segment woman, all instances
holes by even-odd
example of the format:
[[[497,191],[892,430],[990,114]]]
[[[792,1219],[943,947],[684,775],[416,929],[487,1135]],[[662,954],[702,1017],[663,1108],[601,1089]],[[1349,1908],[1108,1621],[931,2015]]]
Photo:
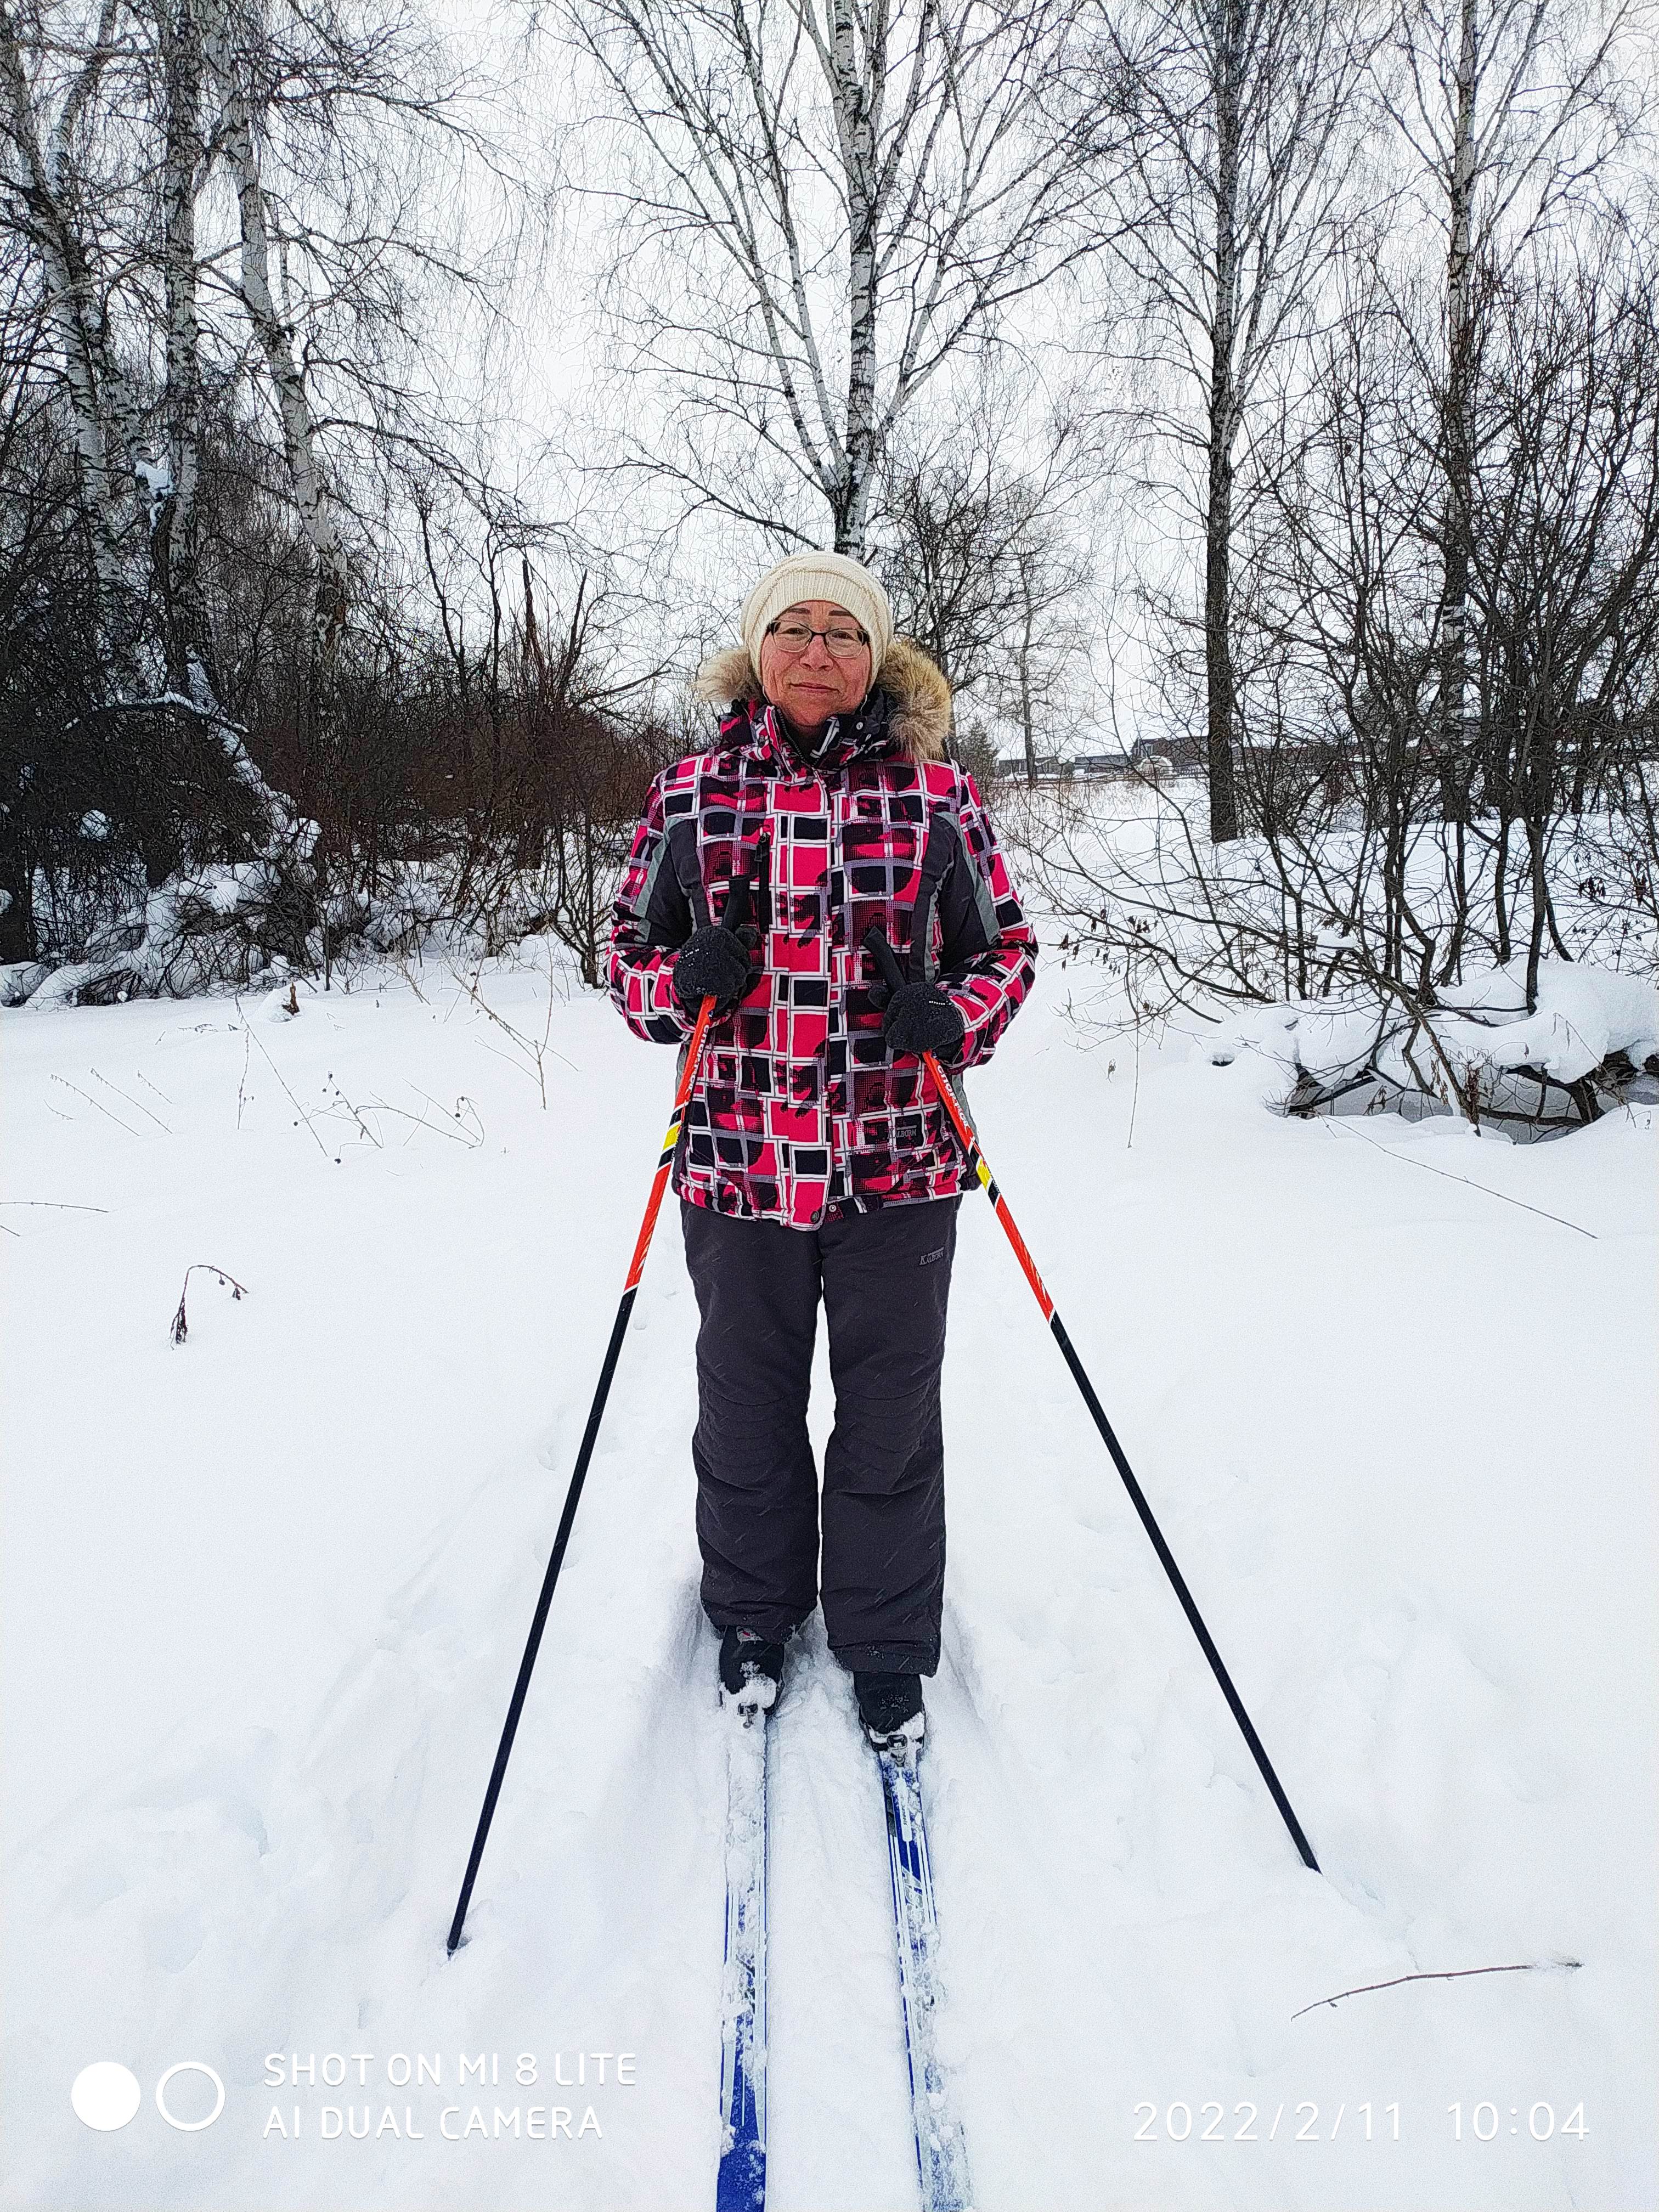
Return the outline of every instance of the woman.
[[[939,1662],[945,1535],[939,1384],[957,1203],[967,1169],[921,1052],[957,1070],[984,1062],[1030,988],[1036,950],[972,779],[944,757],[951,694],[940,672],[909,641],[896,639],[887,594],[873,573],[843,556],[806,552],[779,562],[750,592],[739,617],[743,647],[717,656],[699,674],[698,696],[731,703],[712,747],[665,770],[653,783],[618,895],[609,958],[612,997],[637,1036],[683,1044],[706,994],[717,1000],[676,1167],[689,1267],[699,1302],[699,1417],[693,1441],[704,1607],[721,1636],[720,1683],[742,1705],[769,1706],[781,1681],[785,1640],[819,1600],[819,1508],[806,1412],[818,1301],[825,1306],[836,1414],[823,1466],[821,1592],[830,1650],[853,1673],[860,1716],[873,1741],[922,1737],[922,1680]],[[864,944],[873,926],[908,963],[908,980],[889,992]]]

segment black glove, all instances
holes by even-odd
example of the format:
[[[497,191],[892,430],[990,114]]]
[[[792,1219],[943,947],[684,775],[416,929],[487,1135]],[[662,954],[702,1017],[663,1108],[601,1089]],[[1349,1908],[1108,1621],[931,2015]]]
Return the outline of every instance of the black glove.
[[[870,988],[871,1003],[884,1012],[884,1038],[894,1054],[919,1055],[927,1051],[947,1060],[957,1054],[964,1036],[964,1018],[940,986],[927,981],[906,981],[895,955],[878,924],[865,933],[864,946],[875,960],[882,980]]]
[[[883,984],[872,988],[872,1002],[884,1008],[883,1034],[890,1050],[896,1054],[919,1055],[927,1052],[948,1061],[960,1051],[965,1032],[963,1014],[939,985],[928,982],[905,982],[890,989]]]
[[[674,958],[672,982],[684,1012],[695,1018],[705,996],[714,995],[718,1014],[729,1013],[760,979],[751,963],[750,952],[759,936],[752,926],[738,932],[723,925],[706,925],[695,930]]]

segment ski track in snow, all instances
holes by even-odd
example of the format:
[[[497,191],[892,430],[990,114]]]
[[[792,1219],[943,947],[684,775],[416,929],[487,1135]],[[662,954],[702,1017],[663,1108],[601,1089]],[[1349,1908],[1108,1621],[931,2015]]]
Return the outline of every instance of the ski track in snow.
[[[718,2118],[725,1747],[691,1528],[692,1302],[671,1206],[659,1231],[458,1956],[443,1938],[662,1130],[672,1061],[630,1041],[603,1000],[556,986],[547,1102],[454,984],[437,970],[305,1000],[294,1022],[218,1000],[3,1018],[6,1187],[6,2169],[0,2203],[33,2211],[690,2208],[713,2203]],[[970,1095],[988,1156],[1325,1870],[1304,1873],[983,1200],[965,1198],[945,1375],[951,1545],[945,1649],[923,1764],[946,1996],[939,2028],[983,2212],[1073,2204],[1158,2212],[1649,2212],[1653,2204],[1654,1110],[1528,1151],[1378,1116],[1369,1135],[1591,1228],[1595,1243],[1440,1177],[1413,1176],[1335,1124],[1289,1124],[1262,1110],[1275,1071],[1249,1051],[1222,1069],[1178,1038],[1142,1049],[1133,1148],[1128,1053],[1077,1048],[1052,970]],[[908,2212],[915,2191],[878,1777],[816,1620],[797,1640],[771,1731],[769,2201],[781,2212]],[[592,2106],[602,2133],[550,2141],[438,2137],[441,2106]],[[105,2057],[132,2067],[146,2098],[128,2129],[95,2135],[69,2107],[75,2074]],[[225,2113],[198,2134],[168,2129],[152,2103],[164,2068],[189,2057],[224,2076]],[[265,2087],[272,2053],[374,2053],[368,2087]],[[1291,2016],[1334,1992],[1410,1973],[1569,1957],[1582,1968],[1407,1985]],[[485,977],[492,1005],[539,1036],[547,977],[507,966]],[[554,2053],[634,2052],[635,2085],[553,2087]],[[424,2137],[319,2138],[323,2105],[414,2118]],[[208,1261],[240,1279],[246,1300],[192,1276],[185,1346],[167,1337],[185,1267]],[[1583,2101],[1586,2136],[1533,2141],[1528,2109]],[[441,2054],[443,2088],[387,2087],[391,2053]],[[456,2087],[459,2054],[500,2053],[500,2082]],[[822,1358],[812,1417],[821,1442],[831,1410]],[[261,2130],[300,2105],[298,2141]]]

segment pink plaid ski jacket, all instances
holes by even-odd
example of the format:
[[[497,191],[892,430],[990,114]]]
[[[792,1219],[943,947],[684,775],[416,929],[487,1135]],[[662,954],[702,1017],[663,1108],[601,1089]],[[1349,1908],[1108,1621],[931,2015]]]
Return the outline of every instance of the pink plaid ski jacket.
[[[949,992],[965,1023],[959,1066],[984,1062],[1030,987],[1036,948],[972,777],[942,757],[950,693],[939,670],[904,640],[890,648],[864,708],[831,727],[814,760],[795,750],[758,691],[745,652],[719,655],[699,678],[702,696],[735,700],[713,749],[676,763],[654,780],[618,892],[608,955],[611,994],[631,1030],[646,1040],[684,1043],[692,1026],[672,991],[672,956],[696,926],[720,919],[732,882],[750,878],[762,981],[736,1010],[712,1024],[675,1166],[674,1187],[684,1200],[730,1215],[811,1229],[828,1217],[957,1194],[966,1167],[932,1079],[918,1058],[890,1056],[868,988],[878,980],[861,939],[878,922],[903,962],[924,879],[932,885],[926,973]]]

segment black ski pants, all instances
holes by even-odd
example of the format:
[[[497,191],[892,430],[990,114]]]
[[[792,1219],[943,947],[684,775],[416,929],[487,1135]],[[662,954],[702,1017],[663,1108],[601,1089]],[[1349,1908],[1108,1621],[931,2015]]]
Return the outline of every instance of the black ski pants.
[[[777,1642],[811,1614],[820,1594],[818,1485],[805,1422],[819,1300],[825,1308],[836,1415],[823,1462],[821,1593],[830,1647],[847,1668],[933,1674],[939,1662],[945,1541],[940,1376],[958,1200],[951,1197],[829,1220],[814,1231],[733,1218],[683,1201],[685,1252],[702,1316],[697,1347],[699,1416],[693,1440],[703,1606],[716,1627],[744,1626]]]

